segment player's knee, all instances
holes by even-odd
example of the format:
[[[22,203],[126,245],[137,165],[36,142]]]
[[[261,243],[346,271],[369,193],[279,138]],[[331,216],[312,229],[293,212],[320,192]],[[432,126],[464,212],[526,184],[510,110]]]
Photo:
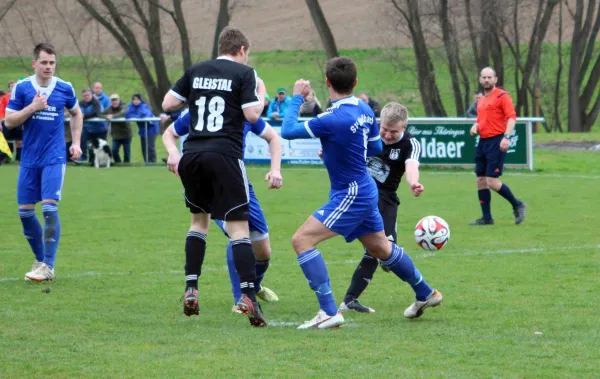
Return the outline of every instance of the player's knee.
[[[308,243],[307,240],[306,236],[298,232],[297,232],[293,235],[292,240],[292,245],[296,253],[299,254],[310,249],[311,248]]]
[[[501,186],[500,183],[499,179],[494,177],[486,177],[486,184],[488,187],[493,189],[497,191],[500,187]]]
[[[382,238],[384,239],[380,239],[373,241],[369,242],[368,246],[366,246],[368,252],[371,256],[380,260],[383,260],[388,258],[390,254],[391,248],[391,242],[386,238]]]
[[[252,244],[254,249],[255,257],[258,260],[265,260],[270,259],[271,255],[271,248],[270,244],[267,239],[257,241],[253,240]]]
[[[477,184],[479,187],[486,186],[487,186],[487,180],[488,178],[484,176],[478,176],[476,180],[477,180]]]

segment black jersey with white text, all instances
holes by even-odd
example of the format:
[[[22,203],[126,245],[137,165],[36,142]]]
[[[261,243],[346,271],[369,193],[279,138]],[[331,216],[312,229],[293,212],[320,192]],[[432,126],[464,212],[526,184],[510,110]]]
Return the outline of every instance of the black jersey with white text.
[[[256,71],[250,67],[236,62],[224,57],[220,57],[214,60],[205,61],[191,66],[177,82],[169,93],[183,101],[188,101],[191,120],[189,133],[183,147],[184,153],[211,151],[223,153],[243,160],[243,137],[244,125],[246,120],[243,112],[245,108],[261,104],[263,100],[258,96]]]
[[[368,169],[369,173],[374,179],[380,192],[386,192],[395,193],[398,188],[405,170],[405,165],[407,161],[412,160],[419,162],[421,152],[421,148],[417,139],[413,137],[410,133],[404,132],[399,141],[389,145],[383,143],[383,150],[379,155],[368,158]]]

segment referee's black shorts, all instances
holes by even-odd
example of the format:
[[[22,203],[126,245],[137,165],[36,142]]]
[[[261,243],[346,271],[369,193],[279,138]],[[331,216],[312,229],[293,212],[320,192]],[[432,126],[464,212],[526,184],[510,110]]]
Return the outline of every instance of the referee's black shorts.
[[[178,172],[184,187],[185,202],[191,213],[210,213],[212,218],[227,221],[239,221],[248,220],[249,214],[249,190],[247,177],[243,161],[228,155],[216,152],[197,152],[193,153],[185,153],[179,163]]]

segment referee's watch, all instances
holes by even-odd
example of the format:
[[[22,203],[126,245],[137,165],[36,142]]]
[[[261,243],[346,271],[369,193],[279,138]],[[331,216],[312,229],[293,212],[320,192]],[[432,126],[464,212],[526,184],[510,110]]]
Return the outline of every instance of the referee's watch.
[[[512,136],[511,134],[505,134],[504,137],[505,138],[510,140]]]

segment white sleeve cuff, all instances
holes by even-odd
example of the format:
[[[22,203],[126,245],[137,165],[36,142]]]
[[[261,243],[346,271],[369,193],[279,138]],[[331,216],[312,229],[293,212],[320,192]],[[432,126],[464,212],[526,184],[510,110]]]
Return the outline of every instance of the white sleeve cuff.
[[[244,104],[240,107],[243,109],[247,109],[245,108],[256,106],[261,104],[261,101],[259,100],[257,101],[256,101]]]
[[[368,141],[371,142],[376,141],[380,139],[381,139],[380,135],[377,135],[377,136],[369,138]]]
[[[312,138],[316,138],[316,137],[312,131],[309,126],[309,121],[305,121],[304,126],[307,131],[311,137]]]
[[[180,100],[180,101],[185,102],[188,100],[173,90],[169,90],[169,92],[168,93]]]

